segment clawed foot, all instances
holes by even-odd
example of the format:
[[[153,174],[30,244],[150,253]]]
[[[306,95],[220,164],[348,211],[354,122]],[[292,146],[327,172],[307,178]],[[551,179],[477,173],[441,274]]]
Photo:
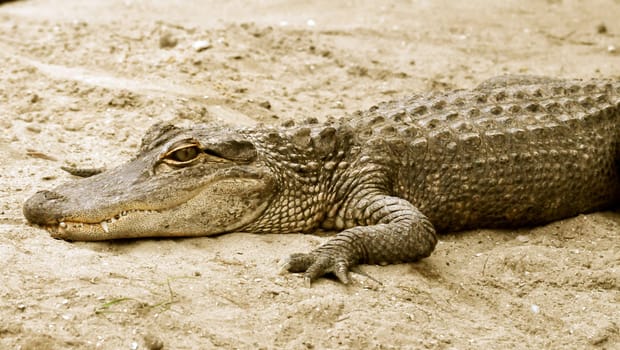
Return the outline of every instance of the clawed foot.
[[[314,252],[307,254],[300,253],[294,254],[284,260],[282,265],[280,273],[291,273],[304,272],[304,281],[306,287],[310,287],[313,281],[326,274],[333,273],[344,285],[355,284],[367,289],[378,290],[383,286],[383,283],[360,269],[359,266],[348,266],[346,260],[342,259],[334,264],[329,256],[318,257]]]
[[[349,271],[350,263],[343,257],[336,257],[315,251],[307,254],[303,253],[299,253],[293,254],[286,259],[282,266],[282,272],[304,272],[304,284],[308,287],[318,278],[328,273],[332,273],[345,285],[350,283]]]

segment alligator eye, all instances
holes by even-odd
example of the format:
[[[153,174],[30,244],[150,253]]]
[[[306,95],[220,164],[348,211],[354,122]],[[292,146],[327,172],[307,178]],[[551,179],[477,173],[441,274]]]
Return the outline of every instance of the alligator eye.
[[[165,162],[172,165],[185,165],[190,163],[197,159],[202,152],[201,148],[196,144],[188,143],[190,144],[183,144],[178,147],[174,148],[162,156],[161,159]]]
[[[180,162],[187,162],[192,160],[197,157],[200,152],[200,150],[195,146],[190,146],[192,147],[188,147],[177,150],[171,153],[168,157],[170,159]]]

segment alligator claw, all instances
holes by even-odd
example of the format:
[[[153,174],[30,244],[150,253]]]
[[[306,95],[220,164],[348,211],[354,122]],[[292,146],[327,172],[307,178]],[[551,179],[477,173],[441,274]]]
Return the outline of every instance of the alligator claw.
[[[300,272],[304,272],[304,283],[307,287],[311,286],[312,282],[328,273],[332,273],[337,277],[339,281],[346,285],[350,283],[349,272],[349,268],[348,264],[344,258],[340,258],[325,254],[321,254],[311,253],[307,254],[301,253],[296,253],[287,258],[282,266],[282,272],[288,271],[293,273]]]

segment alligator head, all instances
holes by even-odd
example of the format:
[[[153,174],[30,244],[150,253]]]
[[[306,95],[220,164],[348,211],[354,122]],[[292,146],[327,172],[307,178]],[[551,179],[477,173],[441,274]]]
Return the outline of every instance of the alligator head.
[[[29,222],[45,227],[53,237],[71,240],[105,240],[119,238],[170,236],[206,236],[237,230],[254,221],[261,215],[274,196],[276,184],[268,166],[248,134],[238,130],[210,127],[183,129],[166,124],[153,126],[144,137],[139,154],[130,162],[97,175],[63,184],[50,191],[39,191],[26,201],[22,211]]]

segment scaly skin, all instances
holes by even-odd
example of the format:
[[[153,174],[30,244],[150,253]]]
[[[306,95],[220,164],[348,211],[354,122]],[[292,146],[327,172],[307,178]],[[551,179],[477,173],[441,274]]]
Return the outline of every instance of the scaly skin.
[[[130,162],[103,173],[36,193],[24,204],[24,214],[31,223],[45,226],[54,237],[70,240],[101,240],[137,237],[172,236],[203,236],[235,231],[263,233],[311,232],[320,228],[340,231],[336,236],[311,253],[290,255],[284,267],[291,272],[304,272],[308,282],[330,272],[347,284],[349,268],[360,263],[392,263],[413,261],[430,255],[436,245],[436,233],[486,227],[532,226],[613,206],[620,200],[620,82],[603,80],[580,81],[530,77],[498,77],[485,82],[475,90],[429,94],[381,104],[365,111],[321,124],[311,119],[299,126],[234,129],[205,125],[183,130],[170,125],[156,125],[147,132],[139,154]]]

